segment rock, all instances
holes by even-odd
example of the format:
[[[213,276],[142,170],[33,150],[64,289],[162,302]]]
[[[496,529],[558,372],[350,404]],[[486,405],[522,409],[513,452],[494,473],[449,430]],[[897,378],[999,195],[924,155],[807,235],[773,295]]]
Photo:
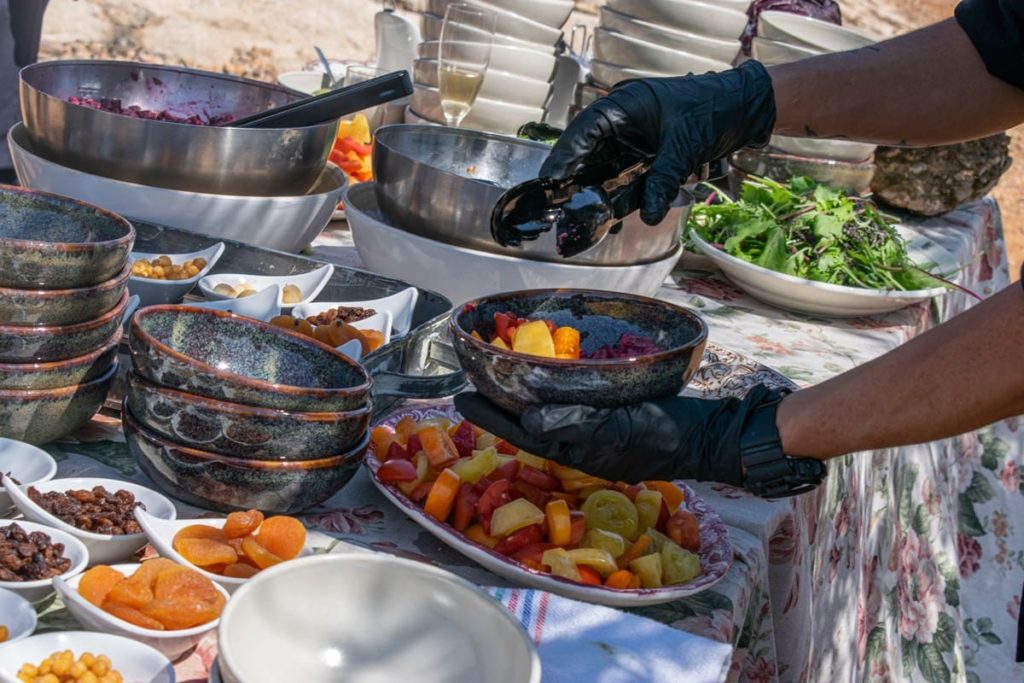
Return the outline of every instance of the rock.
[[[983,139],[954,145],[928,148],[907,148],[879,147],[875,154],[876,169],[871,188],[876,198],[887,204],[919,214],[931,216],[949,211],[967,202],[980,198],[993,189],[1012,161],[1009,152],[1010,138],[1003,133]]]

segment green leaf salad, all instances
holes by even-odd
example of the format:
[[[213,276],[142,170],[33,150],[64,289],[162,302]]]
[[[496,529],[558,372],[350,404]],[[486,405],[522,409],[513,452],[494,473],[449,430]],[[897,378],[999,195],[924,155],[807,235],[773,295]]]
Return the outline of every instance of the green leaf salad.
[[[910,261],[904,241],[873,203],[864,198],[850,195],[844,190],[823,185],[805,177],[794,177],[787,183],[751,176],[743,181],[739,198],[735,200],[722,196],[720,202],[694,205],[687,224],[705,241],[744,261],[790,275],[820,282],[863,288],[906,291],[942,286],[942,282],[921,270]]]

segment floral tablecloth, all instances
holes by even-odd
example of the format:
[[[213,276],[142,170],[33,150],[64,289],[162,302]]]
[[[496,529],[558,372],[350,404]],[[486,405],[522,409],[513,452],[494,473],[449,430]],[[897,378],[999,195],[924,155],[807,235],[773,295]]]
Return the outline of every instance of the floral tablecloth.
[[[1013,646],[1024,571],[1024,531],[1015,534],[1014,520],[1024,520],[1021,474],[1022,442],[1014,420],[960,438],[916,447],[849,456],[834,463],[825,487],[798,499],[770,503],[725,486],[696,485],[728,523],[737,558],[727,576],[713,588],[690,599],[635,611],[673,626],[732,645],[735,650],[729,680],[768,683],[775,681],[963,681],[1024,680],[1024,666],[1013,664]],[[707,317],[715,344],[694,387],[708,394],[741,393],[754,381],[786,382],[758,362],[771,366],[797,384],[816,383],[883,353],[970,305],[970,298],[957,291],[931,307],[922,305],[880,317],[835,321],[783,312],[750,299],[718,275],[676,269],[658,296],[698,309]],[[361,471],[343,491],[304,519],[310,527],[354,545],[434,562],[481,584],[500,585],[504,582],[455,554],[391,507]],[[1008,283],[998,207],[987,199],[914,226],[950,252],[963,267],[962,284],[985,297]],[[46,448],[60,460],[60,476],[92,474],[144,480],[126,450],[115,421],[100,417],[75,438]],[[361,266],[347,231],[334,225],[317,243],[313,253],[343,265]],[[177,666],[181,681],[204,680],[216,649],[212,637]],[[68,625],[64,610],[51,609],[42,622],[47,629]],[[201,513],[180,505],[182,517]]]

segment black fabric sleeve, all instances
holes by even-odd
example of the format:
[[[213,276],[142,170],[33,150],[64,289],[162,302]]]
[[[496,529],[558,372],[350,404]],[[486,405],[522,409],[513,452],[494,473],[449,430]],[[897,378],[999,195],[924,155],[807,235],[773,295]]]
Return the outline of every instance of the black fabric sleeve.
[[[961,0],[955,11],[956,19],[976,48],[990,74],[1020,88],[1024,88],[1024,0]]]

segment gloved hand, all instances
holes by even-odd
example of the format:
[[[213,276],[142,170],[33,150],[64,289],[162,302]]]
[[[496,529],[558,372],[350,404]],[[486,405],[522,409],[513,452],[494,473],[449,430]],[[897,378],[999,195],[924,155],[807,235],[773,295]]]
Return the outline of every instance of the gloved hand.
[[[528,409],[519,420],[477,393],[467,392],[456,395],[455,404],[460,413],[472,423],[529,452],[604,479],[634,483],[646,480],[697,479],[742,486],[745,480],[740,458],[740,436],[749,413],[756,407],[777,397],[778,391],[760,385],[753,388],[744,399],[727,398],[717,400],[675,397],[613,409],[600,409],[574,405],[552,405]]]
[[[640,218],[649,225],[655,225],[663,220],[684,181],[704,163],[711,162],[747,145],[760,145],[768,143],[776,118],[773,86],[767,71],[758,61],[747,61],[736,69],[697,76],[633,80],[620,83],[607,96],[591,104],[571,122],[540,169],[540,177],[564,178],[573,175],[583,167],[620,158],[635,159],[638,154],[655,159],[645,183]]]

